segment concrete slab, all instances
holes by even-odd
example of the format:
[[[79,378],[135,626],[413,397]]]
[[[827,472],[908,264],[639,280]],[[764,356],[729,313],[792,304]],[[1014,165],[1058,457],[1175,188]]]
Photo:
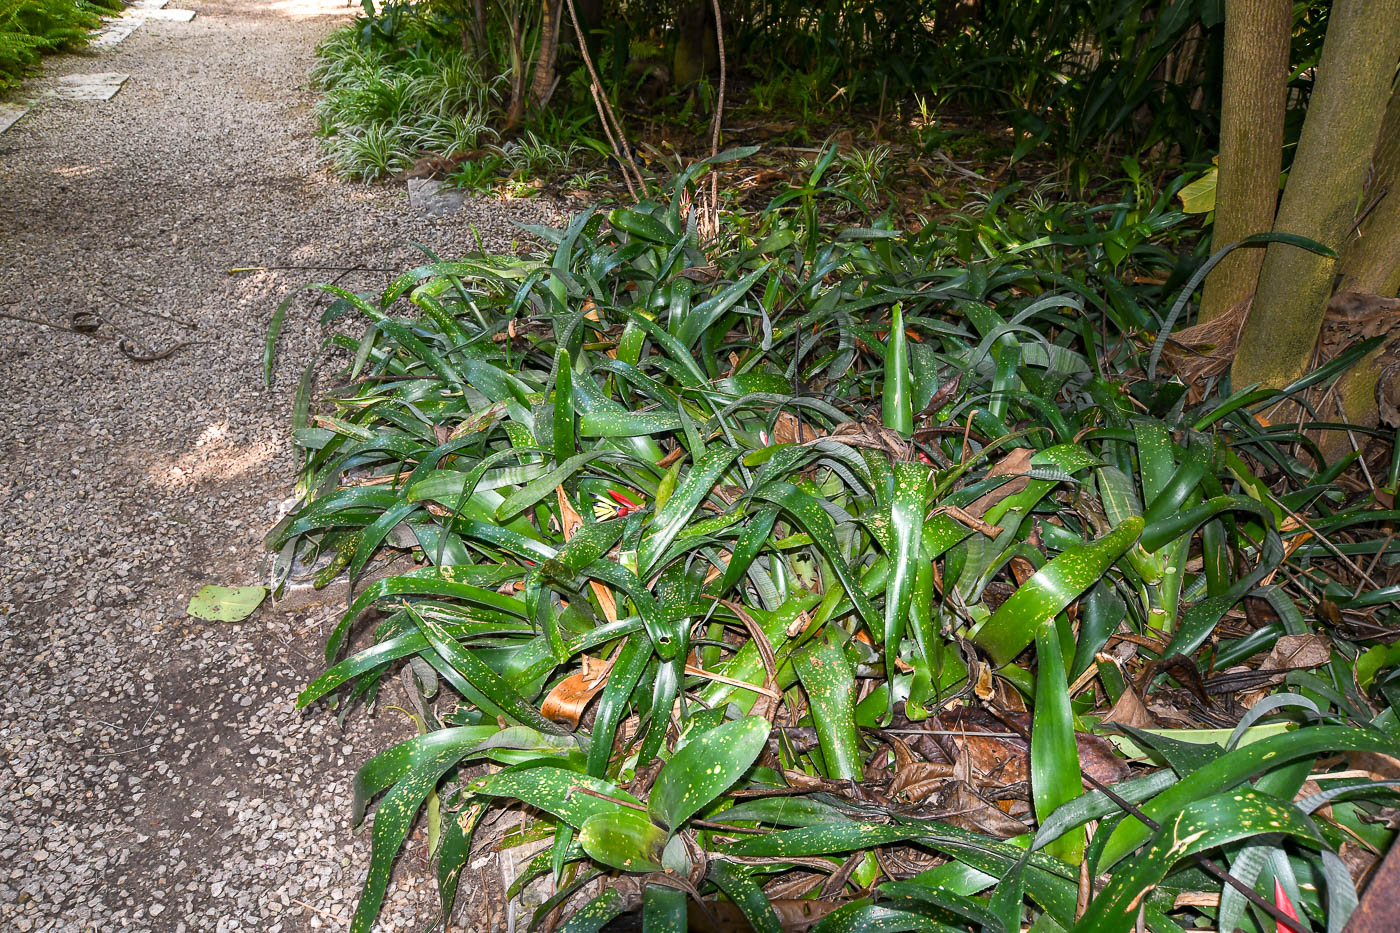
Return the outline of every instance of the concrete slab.
[[[190,22],[195,16],[196,12],[192,10],[176,9],[141,9],[132,17],[148,21]]]
[[[104,73],[76,74],[62,76],[58,80],[58,86],[48,91],[45,96],[57,99],[75,101],[106,101],[111,99],[131,76],[123,73],[108,72]]]
[[[12,126],[29,111],[29,106],[21,104],[10,104],[0,103],[0,134],[2,134]]]
[[[407,183],[410,206],[434,216],[443,216],[461,209],[465,200],[465,192],[460,189],[447,186],[444,182],[433,179],[409,179]]]
[[[111,72],[103,73],[78,73],[62,76],[57,79],[59,84],[65,86],[108,85],[120,86],[129,79],[130,74]]]
[[[169,2],[169,0],[136,0],[136,2],[130,4],[127,10],[159,10],[164,8]]]
[[[145,21],[127,17],[123,17],[110,22],[93,38],[89,45],[90,48],[101,50],[113,48],[120,43],[139,27]]]

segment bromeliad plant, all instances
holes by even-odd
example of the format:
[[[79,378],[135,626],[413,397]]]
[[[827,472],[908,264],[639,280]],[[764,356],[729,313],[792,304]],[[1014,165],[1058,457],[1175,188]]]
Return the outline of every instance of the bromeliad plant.
[[[534,913],[534,927],[572,897],[586,900],[562,929],[595,931],[640,902],[647,929],[685,930],[687,912],[732,910],[765,933],[798,916],[822,931],[983,929],[1173,930],[1200,922],[1260,929],[1275,922],[1274,882],[1309,925],[1339,929],[1356,897],[1338,847],[1387,845],[1389,833],[1368,822],[1395,784],[1314,770],[1329,755],[1397,752],[1388,648],[1360,653],[1349,619],[1393,620],[1395,557],[1378,537],[1334,543],[1337,530],[1382,527],[1398,518],[1342,484],[1346,462],[1318,469],[1294,452],[1303,434],[1265,427],[1251,414],[1278,394],[1250,392],[1189,406],[1184,387],[1131,378],[1145,345],[1121,320],[1142,306],[1122,279],[1176,260],[1149,241],[1104,258],[1119,229],[1042,244],[1062,254],[1045,265],[1024,250],[963,261],[938,237],[906,237],[880,224],[831,232],[817,223],[817,184],[792,189],[759,217],[730,218],[717,244],[701,245],[690,205],[703,162],[676,180],[667,198],[531,231],[545,247],[532,258],[485,254],[417,267],[372,297],[334,287],[326,322],[365,321],[328,338],[344,363],[337,384],[313,410],[314,363],[303,379],[294,411],[303,504],[270,535],[280,584],[295,567],[313,565],[318,585],[344,574],[358,591],[326,643],[327,670],[298,699],[372,702],[405,661],[422,733],[365,763],[354,782],[356,824],[376,799],[371,866],[352,929],[373,927],[399,846],[424,812],[447,925],[474,837],[491,808],[525,803],[533,837],[552,840],[512,889],[551,874],[558,892]],[[971,751],[915,791],[909,777],[938,767],[923,741],[944,733],[950,709],[983,704],[1025,739],[1019,780],[976,774]],[[1107,758],[1120,778],[1132,771],[1098,736],[1107,709],[1179,683],[1203,688],[1195,717],[1223,731],[1129,730],[1117,747],[1148,768],[1105,791],[1090,758]],[[1287,675],[1294,690],[1241,708],[1203,679],[1301,637],[1319,638],[1324,660]],[[1333,630],[1319,636],[1296,601],[1335,613]],[[1241,602],[1271,607],[1256,626],[1239,622]],[[1113,280],[1111,300],[1085,302],[1094,282]],[[1068,274],[1071,247],[1093,275]],[[269,370],[287,304],[268,337]],[[944,806],[949,786],[977,806]]]

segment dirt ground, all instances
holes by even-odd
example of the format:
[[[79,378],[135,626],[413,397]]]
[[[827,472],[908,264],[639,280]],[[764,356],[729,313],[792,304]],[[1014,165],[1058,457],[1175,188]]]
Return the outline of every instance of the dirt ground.
[[[316,40],[353,12],[335,0],[176,0],[198,14],[191,23],[150,20],[115,48],[54,58],[20,96],[38,95],[63,75],[116,71],[132,76],[111,102],[43,102],[0,138],[0,496],[6,557],[0,563],[0,650],[9,669],[0,690],[0,929],[22,931],[294,931],[347,928],[368,862],[368,834],[349,830],[349,781],[356,767],[413,727],[395,711],[339,723],[325,707],[296,712],[294,694],[321,669],[321,636],[342,605],[333,592],[265,606],[243,624],[203,623],[184,614],[189,596],[206,583],[257,583],[267,576],[261,537],[285,508],[295,470],[288,429],[293,387],[320,344],[311,295],[296,299],[272,390],[262,387],[262,338],[277,303],[301,286],[338,277],[349,288],[372,289],[420,258],[414,241],[447,255],[471,245],[473,228],[497,245],[519,235],[509,221],[549,222],[549,205],[475,202],[441,220],[412,212],[400,184],[369,188],[336,182],[320,163],[307,74]],[[437,911],[421,841],[410,841],[379,929],[424,929]],[[467,929],[505,928],[499,865],[487,852],[463,885]],[[118,350],[117,337],[142,356],[195,340],[152,362],[136,362]],[[69,327],[96,323],[90,335]]]

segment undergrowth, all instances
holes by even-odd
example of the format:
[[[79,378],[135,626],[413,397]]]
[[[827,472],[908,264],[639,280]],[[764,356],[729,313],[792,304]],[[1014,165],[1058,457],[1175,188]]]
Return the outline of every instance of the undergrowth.
[[[101,17],[124,8],[123,0],[0,0],[0,90],[18,85],[44,54],[85,44],[93,31],[101,25]]]
[[[410,170],[420,158],[436,157],[447,164],[441,173],[463,188],[486,189],[509,185],[525,186],[542,176],[563,177],[580,165],[585,146],[572,135],[556,143],[529,130],[504,140],[498,131],[497,88],[501,81],[486,82],[453,38],[447,37],[426,15],[404,11],[391,41],[365,37],[366,22],[356,21],[331,33],[318,47],[312,77],[324,93],[316,108],[326,157],[343,177],[374,182]]]
[[[1399,754],[1398,552],[1388,546],[1398,518],[1352,470],[1358,455],[1322,463],[1307,423],[1270,426],[1259,413],[1333,380],[1375,342],[1363,342],[1282,392],[1223,387],[1196,400],[1177,379],[1145,378],[1148,351],[1172,302],[1188,300],[1202,257],[1182,249],[1169,195],[1139,188],[1100,208],[1038,203],[1024,192],[1000,194],[909,234],[837,185],[831,149],[763,211],[726,215],[717,241],[701,244],[692,205],[704,162],[637,207],[579,214],[565,229],[529,228],[542,245],[534,255],[433,256],[374,295],[327,286],[333,385],[320,393],[309,367],[294,407],[302,503],[270,536],[277,585],[309,567],[318,586],[344,574],[358,589],[325,646],[327,669],[298,698],[349,709],[403,688],[420,734],[365,762],[355,779],[354,822],[373,816],[373,857],[352,929],[372,928],[399,850],[418,821],[435,862],[446,923],[474,846],[545,845],[508,893],[547,877],[555,890],[529,921],[536,928],[557,910],[565,931],[596,931],[624,912],[642,910],[645,930],[686,930],[688,914],[768,933],[800,921],[816,930],[1156,930],[1341,928],[1356,901],[1354,880],[1391,842],[1396,787],[1366,756]],[[1368,469],[1394,483],[1394,449],[1379,443]],[[268,374],[288,304],[268,335]]]

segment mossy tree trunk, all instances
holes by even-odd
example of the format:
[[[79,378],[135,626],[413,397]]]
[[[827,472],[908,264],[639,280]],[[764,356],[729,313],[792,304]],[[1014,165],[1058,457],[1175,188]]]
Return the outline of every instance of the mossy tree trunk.
[[[1292,0],[1226,0],[1221,137],[1213,246],[1216,250],[1252,234],[1272,230],[1278,202],[1278,180],[1281,172],[1292,16]],[[1265,255],[1260,249],[1238,250],[1226,257],[1207,279],[1200,312],[1201,323],[1217,317],[1254,292]]]
[[[688,0],[678,7],[676,23],[676,39],[672,61],[672,82],[678,86],[684,86],[697,81],[718,65],[714,17],[710,0]]]
[[[1362,203],[1365,212],[1357,232],[1347,243],[1342,255],[1340,291],[1353,291],[1389,297],[1400,295],[1400,88],[1393,90],[1372,158],[1370,176]],[[1336,394],[1342,421],[1374,428],[1379,422],[1376,394],[1381,372],[1381,361],[1387,347],[1382,346],[1364,358],[1337,381]],[[1324,455],[1329,461],[1349,451],[1353,439],[1343,432],[1325,432],[1322,445]],[[1400,338],[1392,334],[1387,344]],[[1324,421],[1332,412],[1323,411]]]
[[[1335,0],[1316,80],[1296,155],[1274,225],[1274,231],[1304,235],[1336,250],[1341,248],[1355,220],[1355,212],[1385,110],[1400,49],[1400,0]],[[1302,375],[1309,366],[1333,284],[1337,261],[1286,244],[1274,243],[1267,248],[1253,305],[1243,330],[1232,369],[1232,382],[1237,388],[1253,382],[1280,388]]]
[[[1361,291],[1388,297],[1400,295],[1400,87],[1392,91],[1372,158],[1369,183],[1362,201],[1364,216],[1358,227],[1357,235],[1348,242],[1343,253],[1341,290]]]

